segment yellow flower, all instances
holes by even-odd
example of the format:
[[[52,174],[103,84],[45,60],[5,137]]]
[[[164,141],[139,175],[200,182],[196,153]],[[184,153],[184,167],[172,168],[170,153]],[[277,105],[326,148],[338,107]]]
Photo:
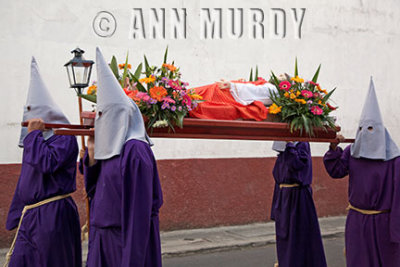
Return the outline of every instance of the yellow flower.
[[[296,97],[297,96],[293,93],[290,94],[290,99],[295,99]]]
[[[306,104],[306,101],[303,99],[295,99],[295,101],[302,104]]]
[[[319,104],[323,106],[324,107],[327,105],[321,102],[323,101],[319,100],[318,103]]]
[[[189,94],[190,98],[193,100],[201,100],[204,98],[200,95],[196,94]]]
[[[280,113],[281,111],[282,106],[277,106],[274,102],[269,108],[269,113],[274,114]]]
[[[297,76],[296,77],[292,77],[291,80],[296,82],[299,83],[303,83],[304,81],[304,79],[300,78]]]
[[[296,97],[298,97],[301,93],[302,92],[298,91],[296,93]]]
[[[149,83],[153,83],[156,79],[154,75],[149,76],[151,77],[147,77],[145,78],[139,79],[139,82],[143,83],[143,82],[147,84]]]
[[[289,98],[289,94],[290,93],[286,92],[284,93],[284,97]]]

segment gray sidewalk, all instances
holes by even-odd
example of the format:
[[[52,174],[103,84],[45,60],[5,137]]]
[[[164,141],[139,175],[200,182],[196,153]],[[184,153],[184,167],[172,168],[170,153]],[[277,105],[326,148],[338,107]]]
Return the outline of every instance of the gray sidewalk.
[[[250,246],[263,246],[268,244],[275,243],[275,229],[274,222],[260,223],[236,226],[230,226],[211,228],[200,229],[182,230],[161,233],[162,251],[164,257],[168,257],[173,256],[199,252],[228,250],[234,248]],[[332,237],[336,235],[342,235],[344,232],[345,220],[345,216],[327,217],[319,219],[322,237],[325,238]]]
[[[257,246],[263,246],[275,242],[275,233],[274,222],[260,223],[236,226],[229,226],[210,228],[170,231],[161,233],[161,241],[163,257],[171,257],[181,255],[210,251],[222,251],[240,247]],[[319,221],[323,238],[333,237],[334,236],[344,234],[345,216],[331,217],[320,218]],[[9,249],[0,249],[0,265],[3,265],[6,253]],[[83,245],[83,259],[86,260],[87,250],[87,241]]]

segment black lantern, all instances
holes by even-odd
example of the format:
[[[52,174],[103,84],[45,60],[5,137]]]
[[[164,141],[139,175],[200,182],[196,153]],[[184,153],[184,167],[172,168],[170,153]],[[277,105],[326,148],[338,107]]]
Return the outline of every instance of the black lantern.
[[[84,51],[79,48],[77,48],[70,52],[75,54],[73,59],[72,59],[64,65],[66,67],[70,85],[71,88],[75,88],[78,94],[81,94],[81,89],[87,87],[89,84],[92,67],[95,61],[89,60],[85,60],[83,56]]]

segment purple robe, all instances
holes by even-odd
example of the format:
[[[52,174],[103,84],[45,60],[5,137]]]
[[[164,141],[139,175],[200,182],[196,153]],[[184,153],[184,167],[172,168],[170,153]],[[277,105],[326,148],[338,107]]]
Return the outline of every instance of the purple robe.
[[[288,143],[284,152],[279,153],[273,171],[273,175],[276,182],[274,192],[271,211],[271,219],[275,220],[277,256],[280,267],[327,267],[316,211],[312,197],[311,182],[312,184],[312,162],[309,143],[304,142],[300,142],[295,145],[292,143]],[[295,184],[299,184],[299,187],[284,188],[280,188],[278,184]]]
[[[84,160],[85,183],[91,206],[90,219],[89,248],[87,266],[92,267],[100,267],[117,266],[126,267],[130,266],[139,267],[155,267],[162,266],[158,215],[162,202],[162,193],[155,159],[150,147],[147,143],[133,139],[126,142],[119,155],[106,160],[98,160],[95,165],[88,167],[88,157],[86,153]]]
[[[76,162],[78,151],[77,142],[75,136],[53,136],[45,141],[40,130],[34,130],[25,137],[21,172],[7,218],[6,229],[11,230],[17,227],[23,209],[25,205],[33,204],[49,198],[74,192],[76,188]],[[62,267],[82,266],[80,230],[79,218],[77,208],[72,198],[68,198],[58,200],[27,211],[22,221],[15,247],[9,266]]]
[[[348,188],[349,202],[355,207],[367,210],[389,210],[390,212],[374,215],[365,215],[353,210],[350,210],[347,217],[345,235],[347,266],[351,267],[356,266],[361,266],[365,267],[380,266],[389,267],[400,266],[400,157],[388,161],[352,158],[350,151],[351,144],[343,150],[338,146],[335,151],[331,149],[324,155],[324,162],[327,172],[334,178],[342,178],[349,174],[349,190]]]

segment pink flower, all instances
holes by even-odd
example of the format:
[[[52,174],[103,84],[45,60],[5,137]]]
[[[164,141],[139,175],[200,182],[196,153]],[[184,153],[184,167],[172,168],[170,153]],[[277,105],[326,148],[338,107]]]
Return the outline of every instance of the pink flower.
[[[310,84],[314,86],[318,86],[319,84],[312,81],[309,81]]]
[[[147,93],[143,92],[138,92],[136,95],[136,97],[146,102],[150,100],[150,97]]]
[[[174,89],[177,90],[182,90],[182,88],[179,82],[179,80],[173,81],[175,80],[168,80],[167,83],[169,87]]]
[[[321,94],[317,92],[316,92],[313,94],[314,98],[320,98],[321,96]]]
[[[164,103],[168,103],[175,104],[175,102],[171,97],[167,96],[167,97],[162,98],[162,100]]]
[[[280,81],[279,87],[281,90],[285,90],[288,91],[291,87],[291,83],[288,81],[282,81],[281,83]]]
[[[313,93],[311,91],[307,90],[302,90],[301,93],[305,98],[309,98],[313,97]]]
[[[316,106],[312,106],[314,107],[311,107],[311,113],[313,113],[315,115],[320,115],[324,112],[323,111],[320,107]]]
[[[181,96],[183,97],[182,103],[185,105],[189,108],[190,108],[192,102],[190,97],[189,96],[185,94],[186,95]]]

